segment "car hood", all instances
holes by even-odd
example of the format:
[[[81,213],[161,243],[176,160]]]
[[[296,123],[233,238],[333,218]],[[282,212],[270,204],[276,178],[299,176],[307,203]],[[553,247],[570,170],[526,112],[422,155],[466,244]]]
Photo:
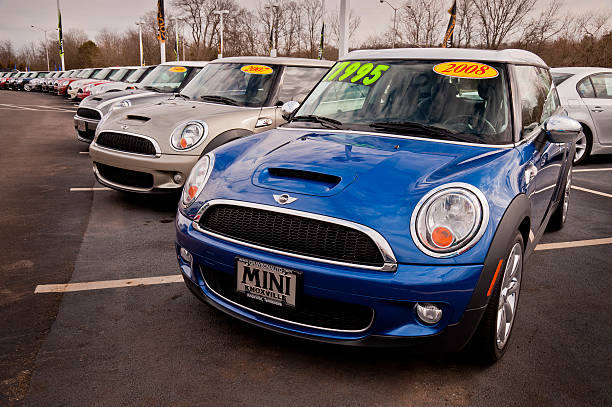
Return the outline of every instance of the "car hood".
[[[107,118],[101,130],[112,131],[126,131],[144,135],[156,139],[160,146],[162,153],[178,154],[169,144],[169,138],[173,130],[179,125],[189,120],[201,120],[207,123],[209,132],[208,141],[224,130],[236,128],[252,128],[258,117],[260,109],[247,108],[227,105],[189,101],[172,97],[165,100],[132,107],[115,111]],[[206,144],[202,144],[200,148],[181,154],[198,155]],[[243,121],[252,122],[254,123],[243,123]]]
[[[280,207],[272,195],[286,193],[299,199],[282,207],[349,220],[373,228],[387,239],[400,263],[432,263],[433,259],[419,250],[411,239],[410,222],[413,210],[421,198],[433,188],[453,182],[464,182],[478,187],[487,199],[490,210],[489,224],[484,235],[473,248],[458,256],[447,259],[435,259],[435,263],[460,264],[482,264],[499,220],[519,189],[518,152],[513,148],[497,148],[464,143],[443,142],[424,139],[349,132],[276,129],[230,143],[215,150],[215,166],[210,179],[200,196],[209,199],[225,199],[251,202]],[[184,212],[193,217],[205,202],[197,201]]]

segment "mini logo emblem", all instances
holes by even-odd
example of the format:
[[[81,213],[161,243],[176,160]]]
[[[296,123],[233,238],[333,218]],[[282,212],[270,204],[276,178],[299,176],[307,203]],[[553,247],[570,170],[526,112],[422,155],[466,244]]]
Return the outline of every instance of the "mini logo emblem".
[[[130,126],[123,124],[125,125],[121,125],[121,129],[124,130],[128,129],[129,127]]]
[[[297,200],[299,198],[291,197],[290,195],[286,194],[278,195],[274,194],[273,196],[276,202],[277,202],[282,205],[289,204]]]

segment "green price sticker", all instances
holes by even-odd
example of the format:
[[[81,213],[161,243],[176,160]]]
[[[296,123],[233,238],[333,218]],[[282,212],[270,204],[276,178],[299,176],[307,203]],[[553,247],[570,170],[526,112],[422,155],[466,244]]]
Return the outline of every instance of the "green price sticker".
[[[327,81],[346,81],[350,80],[351,83],[358,83],[360,80],[363,85],[371,85],[381,78],[384,72],[388,70],[390,66],[381,64],[377,65],[367,62],[366,63],[358,62],[345,61],[334,66],[326,78]]]

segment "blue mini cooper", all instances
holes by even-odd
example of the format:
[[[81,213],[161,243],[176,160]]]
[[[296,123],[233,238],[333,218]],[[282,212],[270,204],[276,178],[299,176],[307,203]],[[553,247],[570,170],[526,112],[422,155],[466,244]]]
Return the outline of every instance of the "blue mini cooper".
[[[354,51],[334,65],[303,102],[288,101],[278,110],[288,122],[279,128],[231,142],[202,157],[186,181],[176,221],[176,244],[178,263],[188,288],[206,303],[241,320],[282,333],[315,340],[353,345],[433,345],[435,349],[458,350],[470,344],[481,358],[492,363],[504,355],[516,315],[524,263],[546,229],[561,229],[566,218],[570,195],[572,157],[581,126],[563,113],[548,67],[538,56],[522,50],[414,49]]]

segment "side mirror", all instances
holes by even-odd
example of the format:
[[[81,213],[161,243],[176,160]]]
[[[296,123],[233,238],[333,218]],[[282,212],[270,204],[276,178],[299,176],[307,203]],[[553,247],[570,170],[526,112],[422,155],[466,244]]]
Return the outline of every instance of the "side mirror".
[[[557,115],[549,117],[544,124],[544,129],[549,141],[553,143],[571,143],[577,141],[582,130],[581,124],[577,121],[569,117]]]
[[[294,112],[300,105],[299,102],[295,101],[288,101],[282,105],[281,110],[283,119],[288,120]]]

